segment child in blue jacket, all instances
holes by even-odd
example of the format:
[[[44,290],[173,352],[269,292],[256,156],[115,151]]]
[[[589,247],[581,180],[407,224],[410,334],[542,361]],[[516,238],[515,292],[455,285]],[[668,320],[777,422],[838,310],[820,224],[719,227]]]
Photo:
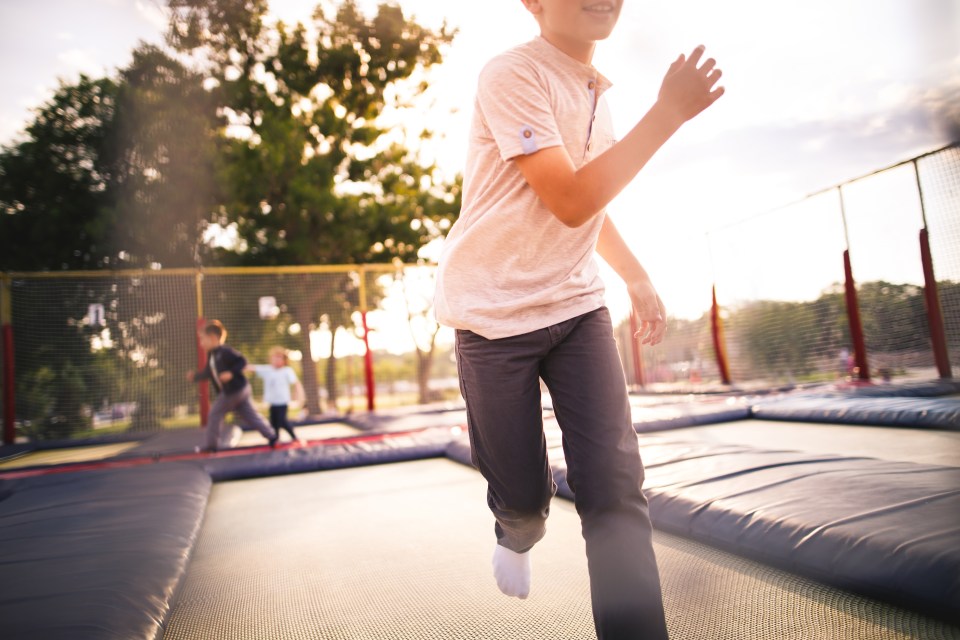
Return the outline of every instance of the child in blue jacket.
[[[220,444],[221,430],[226,414],[232,411],[237,421],[257,429],[273,447],[279,435],[255,409],[251,401],[251,390],[244,373],[247,362],[243,355],[223,343],[226,339],[227,331],[219,321],[213,319],[200,332],[198,336],[201,347],[206,351],[206,365],[201,371],[188,371],[187,376],[188,381],[197,382],[207,380],[212,381],[219,393],[210,410],[207,424],[205,451],[215,452]]]

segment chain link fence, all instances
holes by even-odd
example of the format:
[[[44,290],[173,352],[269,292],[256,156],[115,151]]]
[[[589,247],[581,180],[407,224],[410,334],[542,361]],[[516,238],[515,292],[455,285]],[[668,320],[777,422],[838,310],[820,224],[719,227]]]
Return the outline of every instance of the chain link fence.
[[[4,277],[5,297],[10,314],[14,378],[11,386],[16,437],[35,440],[95,438],[123,431],[152,431],[198,425],[201,419],[202,393],[186,379],[186,371],[198,368],[197,328],[206,320],[218,319],[228,328],[227,343],[244,354],[251,364],[268,363],[270,348],[283,347],[305,388],[305,401],[295,414],[303,419],[397,405],[437,402],[459,397],[451,346],[430,314],[434,270],[430,267],[356,266],[63,273],[14,273]],[[260,380],[251,375],[255,398],[262,392]]]
[[[703,315],[694,319],[668,318],[668,332],[662,344],[633,353],[628,320],[617,333],[629,383],[649,391],[699,391],[719,389],[766,389],[827,382],[876,380],[893,383],[952,376],[960,364],[960,146],[954,144],[814,194],[800,201],[709,232],[707,237],[715,291],[703,292]]]
[[[306,418],[388,407],[459,400],[452,332],[437,325],[432,314],[435,267],[405,265],[352,265],[117,272],[3,274],[0,303],[5,347],[3,410],[6,439],[84,439],[124,431],[151,431],[199,425],[203,401],[198,389],[186,381],[185,372],[198,366],[197,325],[204,320],[219,319],[230,333],[227,342],[254,363],[266,363],[271,347],[284,347],[306,390],[304,406],[293,415]],[[791,205],[709,233],[709,244],[714,272],[715,304],[704,291],[704,314],[698,319],[671,318],[666,339],[658,347],[635,350],[630,319],[618,323],[616,333],[629,383],[650,390],[708,390],[728,383],[753,388],[864,378],[904,381],[949,376],[960,361],[960,147],[951,146],[832,188]],[[607,298],[627,295],[618,287],[610,287]],[[254,393],[260,398],[260,381],[253,377]]]

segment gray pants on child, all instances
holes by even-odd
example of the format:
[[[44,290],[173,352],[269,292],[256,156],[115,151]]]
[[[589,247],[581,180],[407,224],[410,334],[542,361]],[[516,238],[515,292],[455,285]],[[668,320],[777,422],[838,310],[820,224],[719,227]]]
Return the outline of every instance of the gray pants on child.
[[[541,378],[549,389],[562,438],[567,467],[567,481],[574,493],[586,546],[595,627],[599,639],[666,639],[667,635],[658,570],[652,544],[652,530],[647,501],[641,490],[644,476],[623,373],[607,308],[603,308],[531,333],[491,341],[464,329],[456,332],[457,359],[462,393],[466,402],[473,462],[488,482],[488,503],[496,519],[495,530],[498,544],[517,552],[525,552],[543,537],[551,499],[555,491],[542,427]]]
[[[276,432],[263,417],[256,410],[251,401],[251,390],[249,384],[240,391],[231,394],[221,393],[217,396],[210,409],[206,429],[206,449],[215,450],[219,448],[222,428],[226,414],[232,411],[236,421],[244,425],[255,428],[270,441],[276,436]]]

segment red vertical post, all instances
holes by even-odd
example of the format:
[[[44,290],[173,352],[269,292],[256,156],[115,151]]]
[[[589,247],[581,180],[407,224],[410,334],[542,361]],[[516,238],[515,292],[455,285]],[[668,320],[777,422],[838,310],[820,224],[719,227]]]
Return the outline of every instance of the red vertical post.
[[[0,277],[0,340],[2,340],[2,370],[3,432],[3,444],[15,444],[15,379],[14,356],[14,338],[12,322],[12,296],[9,277],[4,275]]]
[[[631,338],[630,343],[635,384],[641,388],[645,388],[645,375],[641,353],[641,348],[636,338],[636,335],[639,329],[635,311],[631,308],[630,319],[630,334]]]
[[[4,323],[1,330],[2,334],[3,384],[3,443],[8,445],[15,443],[15,404],[14,353],[13,326],[9,323]]]
[[[369,331],[367,320],[367,311],[361,311],[363,331],[363,338],[365,349],[364,365],[367,394],[367,405],[368,411],[374,411],[375,407],[375,384],[373,368],[373,356],[368,341]]]
[[[731,379],[723,329],[722,320],[716,294],[716,288],[713,284],[712,291],[712,302],[710,315],[712,340],[716,359],[722,383],[726,385],[731,384]]]
[[[921,258],[925,283],[924,292],[927,316],[934,356],[939,375],[943,379],[952,379],[952,372],[950,363],[945,330],[937,283],[934,272],[928,232],[926,228],[920,230],[920,240]]]
[[[200,416],[200,423],[201,429],[207,425],[210,407],[209,394],[209,384],[206,380],[198,384]],[[197,364],[198,370],[203,370],[206,366],[206,352],[200,344],[199,337],[207,322],[202,318],[198,318],[196,326]]]
[[[870,376],[864,334],[860,313],[857,293],[852,271],[852,266],[849,250],[845,250],[843,255],[845,279],[845,298],[849,327],[854,348],[854,356],[857,369],[857,377],[863,381],[870,381]]]

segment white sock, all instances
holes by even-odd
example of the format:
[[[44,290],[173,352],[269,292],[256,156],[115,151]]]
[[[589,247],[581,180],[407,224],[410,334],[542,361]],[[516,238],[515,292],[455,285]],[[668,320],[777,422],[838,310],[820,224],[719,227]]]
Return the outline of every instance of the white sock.
[[[498,544],[496,544],[492,562],[495,578],[500,589],[505,595],[525,599],[529,594],[531,582],[531,564],[529,551],[524,553],[517,553]]]

